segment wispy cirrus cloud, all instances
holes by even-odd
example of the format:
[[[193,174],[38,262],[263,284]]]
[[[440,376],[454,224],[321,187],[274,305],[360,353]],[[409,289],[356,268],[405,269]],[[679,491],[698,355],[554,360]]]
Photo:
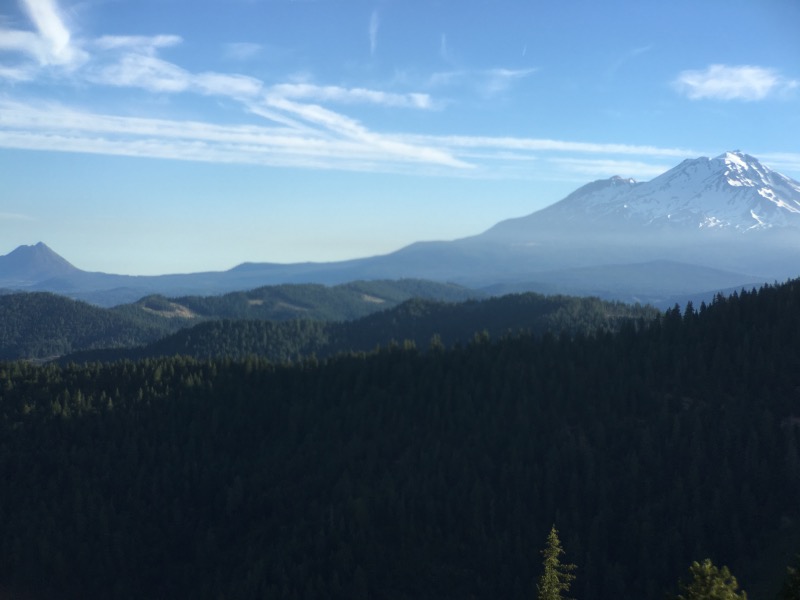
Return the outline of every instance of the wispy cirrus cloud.
[[[699,155],[697,150],[526,138],[463,136],[416,136],[373,132],[356,120],[319,106],[268,95],[252,101],[250,110],[279,125],[221,125],[194,121],[125,117],[77,110],[54,103],[40,105],[0,100],[0,147],[131,156],[209,162],[392,172],[425,172],[476,177],[500,177],[529,178],[532,173],[529,167],[519,168],[515,164],[544,164],[547,177],[582,181],[588,176],[602,177],[615,174],[643,178],[659,174],[668,168],[663,158],[685,158]]]
[[[23,0],[20,4],[37,31],[29,31],[0,28],[0,49],[17,52],[28,56],[42,66],[56,65],[67,68],[74,68],[85,62],[89,55],[73,43],[71,33],[67,27],[55,1],[51,0]]]
[[[694,149],[627,144],[589,142],[540,138],[476,136],[415,136],[400,136],[408,142],[435,146],[460,158],[483,166],[481,173],[490,176],[507,176],[522,179],[531,177],[583,181],[588,177],[600,178],[614,175],[646,179],[664,172],[678,159],[697,157],[704,153]],[[534,170],[531,165],[548,165]],[[520,169],[519,164],[528,164]]]
[[[218,125],[193,121],[124,117],[79,111],[54,103],[37,106],[0,100],[0,147],[164,158],[195,161],[305,167],[309,166],[358,170],[403,170],[403,165],[431,165],[459,169],[471,166],[441,149],[421,144],[413,144],[395,137],[370,131],[357,121],[317,106],[294,103],[287,100],[274,99],[265,103],[272,109],[290,114],[300,121],[310,124],[308,128],[289,126]]]
[[[514,82],[521,80],[531,75],[537,71],[537,68],[519,69],[496,68],[485,71],[487,80],[484,86],[484,90],[487,94],[492,95],[505,91],[511,87]]]
[[[145,156],[193,160],[269,164],[322,165],[325,161],[330,168],[397,169],[406,164],[465,169],[473,166],[439,148],[407,142],[369,129],[356,119],[327,108],[321,104],[371,104],[389,108],[428,109],[435,107],[428,93],[394,93],[360,87],[320,86],[308,82],[276,84],[267,88],[260,79],[234,73],[192,72],[159,56],[159,50],[181,44],[183,38],[173,35],[105,35],[86,42],[85,64],[70,76],[78,82],[110,87],[134,88],[156,94],[194,94],[223,97],[239,102],[243,115],[264,117],[271,124],[256,128],[121,117],[54,104],[36,106],[29,102],[3,101],[0,119],[0,146],[20,148]],[[49,41],[54,51],[64,51],[71,37],[51,0],[25,0],[31,7],[48,9],[35,13],[40,33],[20,32],[3,38],[7,46],[37,49]],[[0,74],[15,79],[29,79],[35,75],[33,67],[15,73],[5,67]],[[379,20],[374,11],[370,24],[373,48]],[[240,56],[256,48],[236,46]]]
[[[613,154],[661,157],[675,157],[696,156],[700,153],[692,149],[674,148],[664,148],[653,146],[611,143],[578,142],[540,138],[473,136],[406,136],[408,140],[423,143],[435,140],[441,145],[454,149],[469,149],[480,148],[519,151],[546,151],[603,154]]]
[[[703,99],[756,101],[764,99],[783,89],[795,87],[799,84],[784,78],[774,69],[752,65],[733,66],[714,64],[703,70],[687,70],[680,73],[674,83],[677,90],[694,100]]]
[[[368,32],[370,47],[370,54],[374,56],[377,48],[378,31],[380,23],[377,9],[372,12],[369,23]]]
[[[663,158],[692,157],[699,153],[687,149],[517,137],[415,135],[373,130],[361,121],[341,111],[352,105],[365,104],[391,109],[432,110],[444,105],[425,92],[400,93],[368,88],[316,84],[310,79],[268,84],[256,78],[234,73],[194,72],[161,57],[165,50],[183,43],[180,36],[166,34],[150,36],[116,35],[75,42],[52,0],[25,0],[26,5],[40,11],[30,15],[37,31],[16,30],[0,38],[0,48],[29,56],[43,56],[42,60],[0,67],[0,78],[29,81],[42,68],[61,68],[79,85],[138,89],[156,95],[191,94],[229,99],[227,106],[240,108],[242,125],[115,115],[106,111],[72,107],[58,103],[38,103],[28,98],[0,98],[0,147],[147,157],[196,161],[395,172],[439,173],[477,177],[528,177],[530,164],[545,165],[554,178],[583,178],[588,174],[652,175],[664,170]],[[538,72],[536,68],[496,68],[479,70],[454,70],[433,75],[428,86],[469,86],[483,95],[497,95]],[[259,44],[228,45],[232,57],[247,58],[262,50]],[[372,11],[368,29],[371,53],[376,52],[379,23],[378,11]],[[441,35],[441,58],[451,60],[446,36]],[[251,124],[255,117],[264,119],[260,125]]]
[[[366,103],[398,108],[434,109],[434,102],[428,94],[422,93],[414,93],[400,94],[361,88],[346,88],[338,86],[322,86],[306,83],[288,83],[271,86],[270,91],[275,94],[285,98],[349,104],[360,103]]]
[[[191,79],[191,83],[196,90],[203,94],[219,96],[227,96],[240,99],[257,96],[263,87],[263,83],[259,79],[243,75],[208,72],[194,75]]]
[[[175,46],[183,42],[182,37],[175,35],[135,36],[117,36],[105,35],[93,41],[93,45],[99,48],[107,50],[119,49],[130,50],[135,50],[140,52],[151,53],[158,48]]]
[[[135,87],[154,92],[163,92],[172,93],[185,91],[190,87],[192,78],[189,72],[174,64],[147,53],[126,53],[117,61],[94,70],[87,74],[87,78],[93,83],[121,87]]]
[[[485,96],[493,96],[508,90],[516,83],[536,73],[539,69],[534,67],[522,69],[500,68],[471,70],[465,69],[438,72],[431,75],[428,84],[434,87],[453,86],[458,85],[472,87]]]
[[[35,78],[36,74],[36,70],[27,66],[22,66],[8,67],[0,66],[0,79],[12,82],[22,82],[29,81]]]
[[[170,35],[157,35],[155,36],[103,36],[93,41],[95,47],[111,52],[111,56],[96,57],[94,62],[87,70],[85,77],[93,83],[118,87],[135,87],[158,93],[174,93],[190,91],[208,95],[230,96],[235,98],[252,96],[258,93],[263,86],[261,81],[245,75],[212,72],[192,73],[171,62],[162,59],[157,56],[157,49],[179,45],[183,41],[180,36]]]
[[[446,33],[442,33],[440,36],[439,55],[440,59],[448,63],[452,63],[453,59],[451,50],[448,44],[448,41]]]

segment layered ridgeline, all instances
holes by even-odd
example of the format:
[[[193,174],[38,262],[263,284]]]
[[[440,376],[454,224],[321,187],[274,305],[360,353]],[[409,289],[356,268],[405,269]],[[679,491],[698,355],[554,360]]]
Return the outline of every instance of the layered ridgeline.
[[[0,503],[4,535],[0,536],[0,583],[34,598],[144,598],[527,599],[535,596],[544,539],[555,522],[569,561],[578,566],[570,595],[581,600],[662,600],[693,559],[728,565],[752,598],[772,598],[800,545],[800,282],[717,299],[712,305],[670,311],[650,327],[588,336],[522,336],[427,352],[398,347],[363,356],[345,356],[281,367],[254,359],[242,362],[163,359],[81,367],[0,364]]]
[[[228,271],[149,277],[133,277],[81,271],[42,245],[21,247],[0,259],[0,288],[53,291],[107,306],[132,301],[150,293],[174,296],[216,294],[271,284],[308,282],[334,284],[357,280],[416,278],[451,282],[496,293],[529,290],[544,293],[570,293],[670,305],[678,298],[711,298],[718,291],[800,276],[800,183],[778,173],[743,152],[726,152],[718,157],[686,160],[648,183],[619,177],[589,183],[555,204],[524,217],[506,220],[478,235],[454,241],[418,242],[390,254],[340,262],[289,264],[245,263]]]
[[[50,293],[20,293],[0,295],[0,359],[47,359],[78,351],[105,348],[130,348],[152,342],[180,329],[193,326],[199,322],[218,319],[264,319],[274,321],[301,319],[309,321],[342,321],[356,318],[393,307],[411,298],[451,301],[465,300],[476,296],[476,292],[457,286],[416,280],[357,282],[331,287],[319,285],[298,285],[268,286],[244,292],[236,292],[220,296],[167,298],[160,296],[148,296],[134,303],[106,309]]]
[[[298,361],[311,356],[321,358],[348,352],[365,352],[392,345],[414,346],[422,349],[447,347],[480,337],[496,338],[523,334],[586,335],[602,331],[616,331],[628,322],[644,327],[659,315],[657,309],[590,298],[553,296],[525,293],[459,303],[450,303],[416,298],[357,320],[344,322],[303,320],[271,321],[249,319],[208,321],[166,336],[141,347],[100,349],[69,354],[62,358],[62,363],[79,362],[129,360],[175,356],[240,360],[256,356],[274,362]]]

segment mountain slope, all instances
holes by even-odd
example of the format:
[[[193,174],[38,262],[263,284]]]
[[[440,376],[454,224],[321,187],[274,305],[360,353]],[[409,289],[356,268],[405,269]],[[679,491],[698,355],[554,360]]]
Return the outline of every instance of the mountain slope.
[[[16,288],[29,286],[39,282],[58,277],[67,277],[75,274],[80,271],[44,244],[45,243],[40,242],[31,246],[20,246],[10,253],[0,257],[0,287]]]

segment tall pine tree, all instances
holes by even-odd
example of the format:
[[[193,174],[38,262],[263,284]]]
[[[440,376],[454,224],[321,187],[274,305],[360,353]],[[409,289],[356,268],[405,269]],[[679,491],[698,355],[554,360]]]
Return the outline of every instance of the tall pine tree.
[[[538,595],[538,600],[566,600],[567,598],[564,594],[568,592],[571,582],[576,578],[572,571],[576,569],[575,565],[562,563],[560,557],[564,552],[554,524],[548,535],[546,548],[542,551],[544,557],[543,564],[543,572],[537,585]]]

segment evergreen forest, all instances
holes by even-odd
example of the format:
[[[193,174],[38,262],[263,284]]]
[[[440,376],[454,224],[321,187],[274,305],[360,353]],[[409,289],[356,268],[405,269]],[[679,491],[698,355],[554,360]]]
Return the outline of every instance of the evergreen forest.
[[[36,598],[528,599],[542,589],[542,544],[557,526],[570,577],[569,595],[579,600],[661,599],[679,590],[688,598],[693,585],[675,586],[689,565],[725,564],[751,598],[770,598],[797,585],[784,579],[800,544],[800,280],[667,310],[659,316],[616,319],[613,325],[541,328],[486,325],[467,341],[448,338],[448,304],[422,310],[441,331],[421,330],[377,347],[272,361],[264,356],[166,356],[39,365],[18,361],[0,363],[0,589]]]
[[[654,308],[595,299],[525,293],[454,303],[416,298],[408,300],[392,309],[378,312],[353,321],[326,321],[303,319],[279,321],[255,319],[214,319],[186,328],[141,346],[130,348],[107,348],[70,353],[60,358],[61,363],[153,358],[180,355],[199,359],[226,358],[240,360],[254,355],[278,363],[302,360],[313,355],[319,358],[352,351],[366,352],[398,341],[423,348],[432,342],[449,347],[455,344],[468,342],[477,335],[495,337],[524,333],[531,334],[555,333],[574,334],[616,330],[624,323],[649,321],[659,314]]]
[[[266,320],[275,322],[298,320],[319,322],[352,320],[392,308],[403,302],[413,298],[446,302],[457,302],[476,297],[480,293],[456,285],[413,279],[394,281],[359,281],[333,286],[302,284],[268,286],[216,296],[188,296],[171,298],[155,295],[147,296],[134,303],[105,308],[46,292],[19,292],[0,294],[0,360],[26,359],[37,360],[52,360],[71,353],[103,349],[122,349],[142,346],[160,339],[176,331],[210,320]]]

